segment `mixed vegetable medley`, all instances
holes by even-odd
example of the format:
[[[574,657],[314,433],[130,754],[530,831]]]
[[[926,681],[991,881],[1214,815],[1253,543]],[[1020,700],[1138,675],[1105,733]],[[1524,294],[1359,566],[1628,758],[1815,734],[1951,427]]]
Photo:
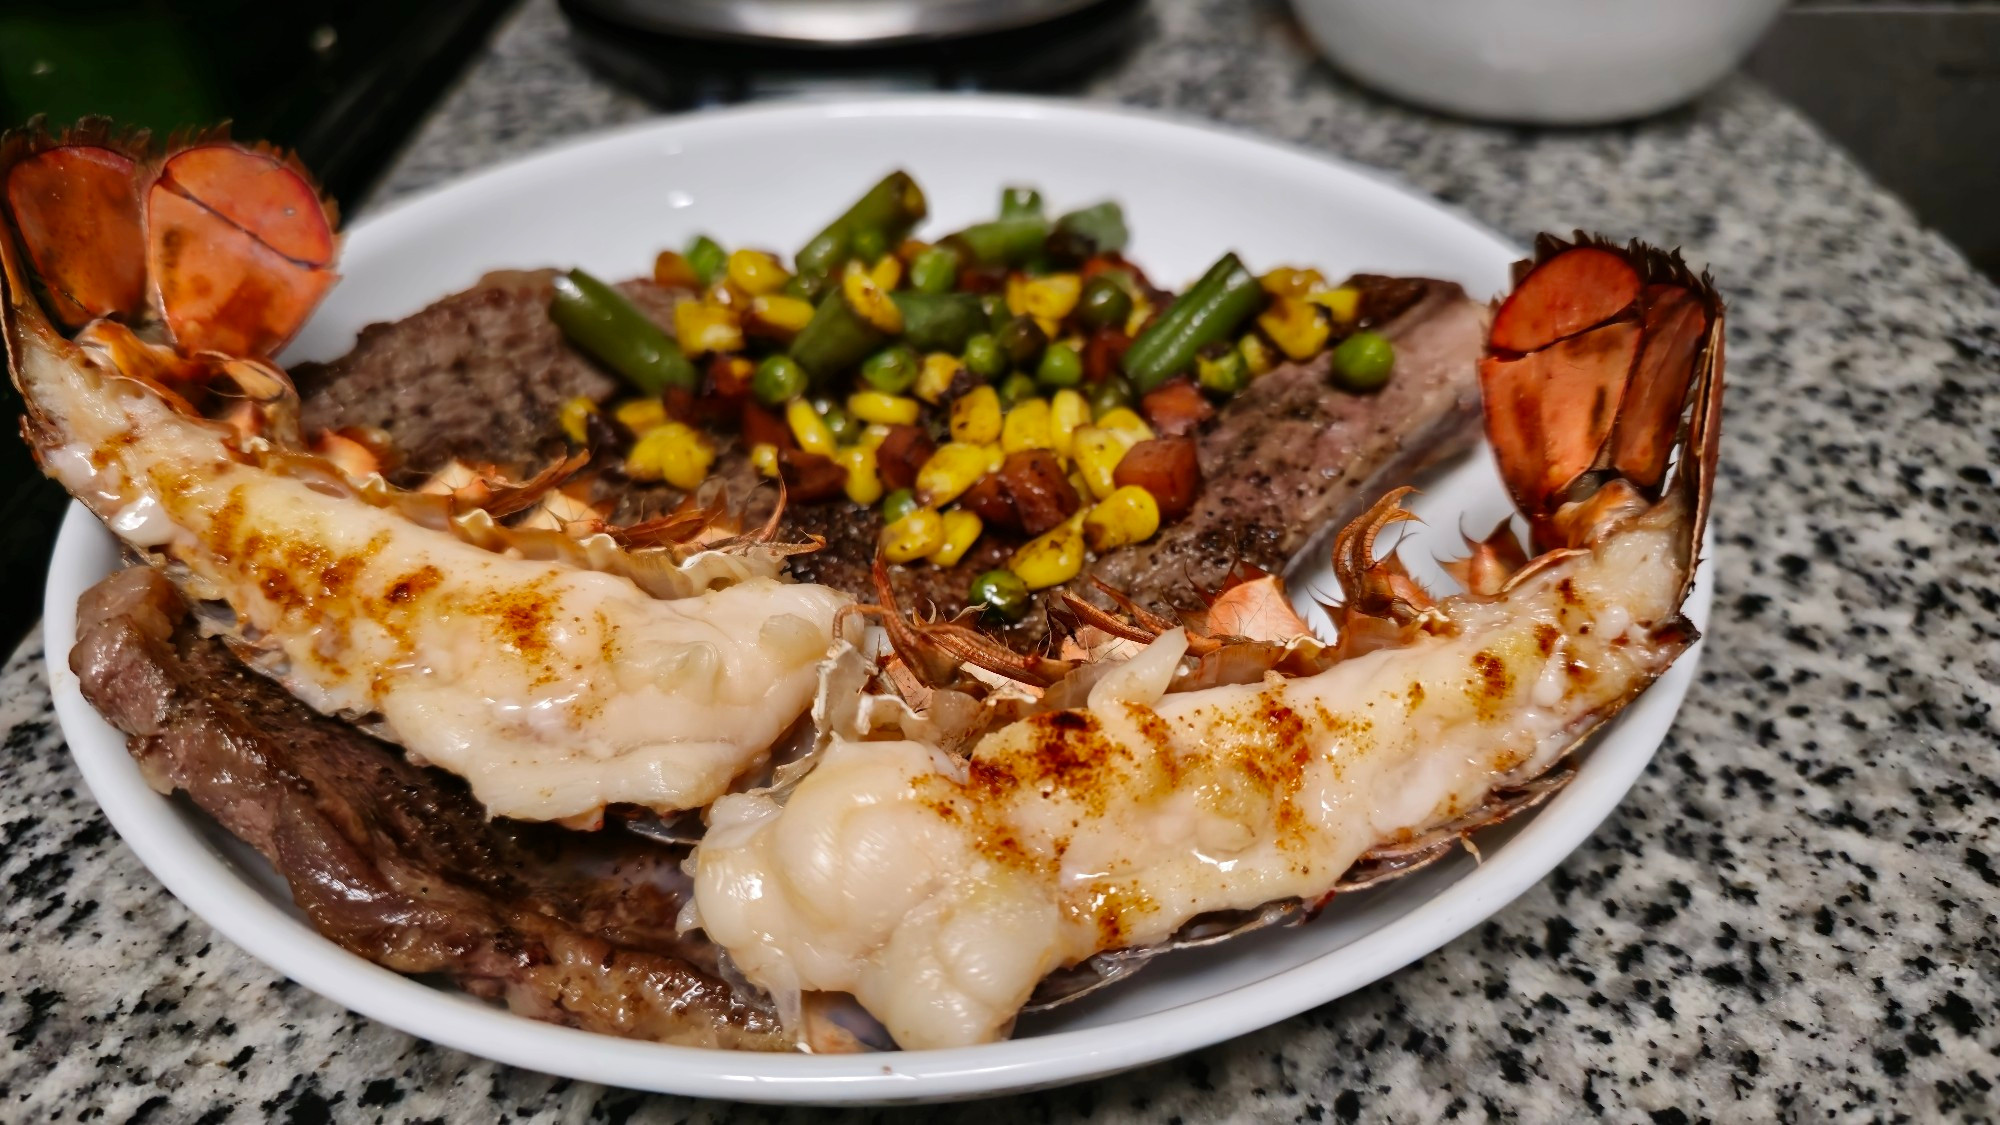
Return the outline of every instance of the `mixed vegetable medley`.
[[[1201,485],[1194,434],[1221,404],[1285,361],[1308,361],[1331,348],[1330,378],[1351,393],[1376,391],[1391,377],[1396,357],[1388,339],[1357,326],[1361,294],[1307,269],[1277,268],[1258,277],[1230,252],[1175,298],[1122,256],[1130,235],[1120,205],[1108,201],[1052,217],[1037,190],[1006,188],[996,217],[929,243],[910,236],[927,212],[924,193],[906,172],[885,177],[796,253],[790,269],[774,253],[725,248],[706,236],[657,257],[654,281],[693,294],[675,306],[670,336],[609,285],[577,269],[557,278],[550,316],[575,345],[624,377],[639,394],[608,409],[630,441],[621,467],[628,476],[693,491],[712,473],[721,443],[739,437],[758,472],[784,481],[793,502],[848,501],[880,510],[880,550],[889,563],[955,566],[987,532],[1022,541],[1005,567],[977,575],[967,597],[997,622],[1020,619],[1033,591],[1075,579],[1092,554],[1143,541],[1192,507]],[[571,440],[586,445],[601,411],[597,403],[581,398],[564,405],[560,422]]]

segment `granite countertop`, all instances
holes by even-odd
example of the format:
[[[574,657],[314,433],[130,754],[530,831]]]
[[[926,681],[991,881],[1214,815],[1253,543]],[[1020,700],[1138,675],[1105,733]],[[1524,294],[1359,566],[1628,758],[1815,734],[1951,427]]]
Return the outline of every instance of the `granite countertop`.
[[[1897,1120],[1995,1117],[2000,1073],[2000,752],[2000,294],[1788,107],[1737,79],[1690,107],[1625,129],[1530,131],[1447,122],[1361,93],[1315,62],[1272,2],[1159,0],[1142,43],[1085,89],[1086,96],[1213,119],[1383,168],[1516,238],[1579,226],[1676,245],[1712,268],[1730,302],[1728,417],[1716,511],[1717,610],[1697,683],[1659,756],[1620,808],[1557,872],[1478,929],[1398,974],[1321,1009],[1179,1060],[1077,1088],[964,1107],[964,1120],[1438,1119]],[[31,638],[0,677],[5,956],[0,995],[0,1119],[17,1121],[290,1122],[482,1121],[647,1123],[789,1119],[789,1113],[626,1093],[523,1072],[422,1043],[304,992],[216,937],[156,884],[105,823],[68,760],[50,711],[39,645]],[[653,112],[587,74],[568,53],[550,0],[531,0],[448,97],[380,190],[387,200],[499,158]],[[904,1119],[906,1112],[853,1111],[824,1119]]]

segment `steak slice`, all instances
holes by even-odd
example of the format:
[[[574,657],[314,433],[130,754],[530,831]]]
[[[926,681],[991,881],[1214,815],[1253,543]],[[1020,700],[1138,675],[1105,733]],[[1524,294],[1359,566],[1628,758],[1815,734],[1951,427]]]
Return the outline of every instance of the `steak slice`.
[[[409,466],[425,473],[455,458],[501,462],[531,460],[560,435],[557,412],[564,401],[582,395],[601,402],[625,384],[569,345],[548,314],[554,269],[490,273],[469,290],[446,297],[404,319],[365,326],[351,352],[329,363],[302,363],[291,371],[302,397],[302,421],[308,432],[352,426],[379,426],[388,432]],[[646,315],[672,332],[672,310],[682,295],[639,278],[617,286]]]
[[[128,746],[150,783],[163,794],[181,789],[222,826],[263,854],[279,870],[315,929],[344,948],[400,973],[442,973],[471,994],[504,1001],[515,1013],[595,1032],[690,1045],[775,1050],[790,1048],[772,1014],[738,1000],[718,975],[713,947],[676,936],[673,922],[688,891],[678,852],[623,832],[572,833],[551,827],[491,821],[458,778],[407,763],[400,750],[307,709],[274,683],[245,669],[218,640],[199,637],[177,592],[156,572],[141,566],[113,575],[86,593],[79,603],[79,639],[69,660],[91,705],[128,736]]]
[[[1423,287],[1405,310],[1375,328],[1396,346],[1395,374],[1378,393],[1351,395],[1332,385],[1330,351],[1304,363],[1285,364],[1255,381],[1224,408],[1198,439],[1201,491],[1189,513],[1146,542],[1107,553],[1096,562],[1094,575],[1149,607],[1163,612],[1193,602],[1193,588],[1216,589],[1239,560],[1276,573],[1284,571],[1391,487],[1470,447],[1479,433],[1480,411],[1476,366],[1485,339],[1488,311],[1451,282],[1405,278],[1395,283]]]

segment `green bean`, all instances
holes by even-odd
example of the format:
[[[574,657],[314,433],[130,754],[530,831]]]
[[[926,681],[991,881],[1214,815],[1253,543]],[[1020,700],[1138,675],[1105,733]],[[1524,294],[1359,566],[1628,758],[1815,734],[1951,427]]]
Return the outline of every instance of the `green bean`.
[[[1199,350],[1207,344],[1232,337],[1238,326],[1255,314],[1264,302],[1264,293],[1256,276],[1248,271],[1233,252],[1217,261],[1204,275],[1136,338],[1123,357],[1123,368],[1141,394],[1152,390],[1171,376],[1192,366]]]
[[[789,353],[817,382],[823,382],[852,367],[881,348],[888,337],[855,311],[837,286],[821,300],[807,325],[792,342]]]
[[[1007,305],[1003,295],[996,293],[986,293],[978,297],[982,311],[985,316],[988,330],[997,333],[1014,315]]]
[[[1043,200],[1038,190],[1020,187],[1008,187],[1003,190],[1000,201],[999,216],[1004,219],[1043,215]]]
[[[785,295],[801,298],[815,304],[831,285],[831,279],[823,275],[794,274],[782,285],[781,292]]]
[[[721,246],[706,235],[698,235],[690,243],[684,256],[703,286],[711,284],[720,276],[726,267],[727,255]]]
[[[827,275],[857,253],[857,238],[864,231],[874,232],[862,241],[873,242],[879,238],[877,254],[902,239],[927,213],[927,203],[920,188],[907,172],[895,171],[880,181],[801,249],[796,256],[797,271],[804,274]]]
[[[621,375],[644,394],[658,396],[670,387],[693,391],[699,383],[697,371],[672,339],[615,289],[580,269],[556,276],[549,315],[572,343]]]
[[[981,265],[1019,265],[1041,256],[1050,227],[1046,218],[1038,214],[1002,218],[970,226],[950,236],[945,242],[961,249],[970,260]]]
[[[904,319],[903,339],[919,351],[958,352],[970,337],[982,327],[983,313],[978,300],[969,294],[938,294],[899,289],[889,295]]]
[[[909,281],[913,289],[930,294],[942,294],[950,292],[956,285],[959,267],[959,252],[948,246],[932,246],[918,253],[911,262],[909,268]]]
[[[1050,238],[1050,249],[1059,256],[1079,260],[1100,254],[1114,253],[1122,250],[1130,239],[1121,206],[1112,200],[1065,214],[1057,222]]]

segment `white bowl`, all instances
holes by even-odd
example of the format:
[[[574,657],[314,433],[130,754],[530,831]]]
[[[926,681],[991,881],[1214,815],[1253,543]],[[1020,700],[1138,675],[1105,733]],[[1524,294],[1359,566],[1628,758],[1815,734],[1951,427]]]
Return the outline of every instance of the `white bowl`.
[[[1503,287],[1515,250],[1483,228],[1368,171],[1249,138],[1131,113],[1017,99],[930,97],[730,110],[644,124],[487,171],[358,223],[346,242],[341,283],[286,358],[333,357],[366,322],[406,314],[498,267],[575,263],[607,277],[646,273],[655,250],[706,230],[730,245],[797,246],[862,188],[896,165],[910,168],[930,195],[936,230],[991,214],[1002,184],[1039,184],[1055,207],[1121,198],[1134,230],[1133,256],[1155,277],[1178,286],[1232,247],[1253,264],[1312,263],[1335,275],[1361,269],[1451,277],[1481,295]],[[79,507],[68,518],[49,573],[45,627],[55,709],[89,788],[123,838],[171,891],[228,939],[316,993],[410,1033],[491,1059],[573,1078],[647,1090],[768,1102],[850,1103],[962,1098],[1054,1085],[1143,1065],[1270,1024],[1374,981],[1467,931],[1541,878],[1602,822],[1655,752],[1693,675],[1693,652],[1622,715],[1582,760],[1575,782],[1534,816],[1481,838],[1483,864],[1462,855],[1383,889],[1343,897],[1312,924],[1165,958],[1126,983],[1026,1024],[1012,1041],[959,1049],[850,1056],[758,1055],[621,1040],[544,1024],[380,968],[340,949],[307,926],[271,867],[182,799],[166,799],[148,789],[118,735],[86,704],[68,667],[78,595],[120,562],[111,536]],[[1456,527],[1489,526],[1508,506],[1489,458],[1480,453],[1432,480],[1417,509],[1429,521],[1404,543],[1404,556],[1430,580],[1443,581],[1429,558],[1457,553]],[[1323,569],[1300,577],[1300,597],[1331,587]],[[1706,579],[1687,610],[1698,626],[1707,620]]]
[[[1785,0],[1291,0],[1298,17],[1327,56],[1359,80],[1413,103],[1473,118],[1541,124],[1590,124],[1642,116],[1685,101],[1717,81],[1743,58],[1784,5]]]

